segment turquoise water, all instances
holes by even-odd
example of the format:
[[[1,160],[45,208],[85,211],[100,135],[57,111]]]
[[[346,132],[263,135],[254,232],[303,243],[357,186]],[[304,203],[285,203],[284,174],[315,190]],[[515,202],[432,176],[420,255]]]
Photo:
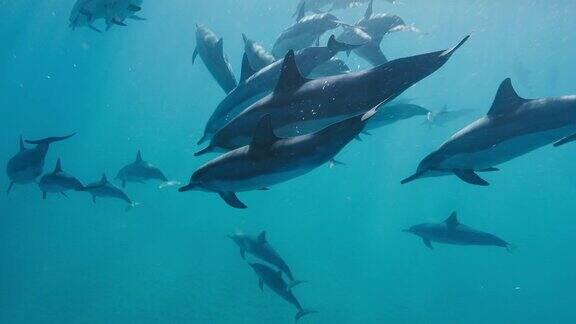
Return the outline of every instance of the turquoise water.
[[[502,171],[485,176],[493,184],[487,188],[473,187],[451,177],[427,179],[403,186],[398,181],[413,173],[419,161],[454,132],[488,111],[499,83],[510,76],[520,94],[529,98],[574,94],[575,3],[571,1],[447,1],[405,0],[395,5],[376,1],[374,11],[396,13],[423,33],[397,33],[385,38],[381,47],[390,59],[449,48],[470,32],[472,37],[443,68],[403,94],[429,109],[473,109],[475,113],[441,127],[422,126],[423,118],[414,118],[375,131],[361,142],[352,142],[338,157],[346,166],[322,167],[309,174],[268,190],[238,194],[250,209],[232,210],[215,194],[199,192],[178,193],[174,188],[157,189],[157,183],[129,184],[126,191],[142,205],[127,213],[121,203],[103,199],[94,205],[86,193],[71,192],[68,199],[54,194],[43,201],[37,185],[16,185],[10,195],[0,195],[0,323],[291,323],[296,310],[269,290],[259,291],[257,278],[226,235],[239,231],[254,234],[266,229],[269,241],[289,264],[296,278],[309,281],[294,290],[302,305],[320,312],[301,319],[302,323],[570,323],[576,318],[575,302],[574,207],[574,145],[557,148],[549,146],[500,166]],[[201,62],[191,66],[195,23],[204,23],[224,38],[224,47],[238,77],[243,46],[241,32],[271,48],[280,30],[291,24],[296,2],[284,0],[144,1],[142,13],[148,21],[133,21],[100,34],[86,28],[68,29],[68,15],[75,1],[0,1],[0,105],[2,112],[0,161],[7,161],[18,151],[18,135],[31,139],[78,132],[74,138],[51,146],[44,171],[50,171],[61,156],[64,169],[86,182],[98,181],[103,170],[112,178],[120,167],[133,161],[138,149],[171,178],[185,182],[208,157],[192,157],[206,121],[224,95]],[[416,223],[441,221],[456,209],[462,223],[497,234],[517,247],[513,254],[499,248],[437,245],[434,251],[400,230]],[[363,16],[365,6],[333,13],[350,24]],[[345,60],[355,70],[369,67],[354,55]],[[7,187],[10,180],[2,171],[0,183]]]

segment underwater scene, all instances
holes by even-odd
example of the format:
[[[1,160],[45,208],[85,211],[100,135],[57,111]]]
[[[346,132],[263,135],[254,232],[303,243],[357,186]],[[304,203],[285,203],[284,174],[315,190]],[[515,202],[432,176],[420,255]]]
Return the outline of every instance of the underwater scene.
[[[576,81],[574,62],[576,55],[576,1],[511,0],[211,0],[74,0],[18,1],[0,0],[0,160],[5,171],[0,174],[0,323],[153,323],[246,324],[317,323],[322,324],[375,323],[575,323],[576,211]]]

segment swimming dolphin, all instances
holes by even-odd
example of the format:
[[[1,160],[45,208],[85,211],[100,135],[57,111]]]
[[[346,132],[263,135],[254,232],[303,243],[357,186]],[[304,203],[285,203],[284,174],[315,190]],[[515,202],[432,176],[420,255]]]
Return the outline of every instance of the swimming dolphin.
[[[443,223],[426,223],[413,226],[403,231],[413,234],[420,237],[428,248],[433,249],[432,242],[456,245],[469,245],[496,246],[510,249],[510,244],[495,235],[476,230],[472,228],[462,224],[458,221],[456,212],[453,212]]]
[[[119,188],[110,182],[108,180],[105,174],[103,174],[100,181],[87,185],[85,191],[92,195],[92,199],[95,204],[96,200],[96,197],[105,197],[118,199],[128,204],[127,210],[137,205],[138,204],[131,200],[127,194]]]
[[[62,170],[61,164],[61,160],[58,158],[56,166],[53,172],[43,175],[38,183],[39,187],[42,192],[44,201],[46,198],[48,193],[59,193],[66,196],[65,191],[74,190],[79,191],[83,191],[85,188],[80,181],[71,175],[66,172]]]
[[[366,126],[366,130],[370,130],[378,128],[398,122],[398,121],[408,119],[417,116],[424,116],[428,114],[429,110],[419,105],[408,103],[392,103],[381,108],[378,112],[370,121]]]
[[[348,143],[359,135],[368,120],[377,112],[375,108],[366,113],[343,120],[314,133],[288,138],[279,138],[274,132],[272,125],[272,116],[268,114],[262,117],[257,126],[251,143],[245,146],[222,155],[199,168],[192,176],[188,185],[181,187],[179,191],[199,190],[218,193],[225,202],[235,208],[248,208],[236,197],[236,192],[266,189],[270,186],[281,183],[305,174],[325,163],[330,162]]]
[[[395,60],[368,70],[310,80],[303,77],[297,68],[294,58],[294,52],[290,51],[284,60],[279,80],[273,92],[250,106],[214,134],[208,147],[196,153],[196,156],[219,150],[228,150],[247,145],[252,137],[256,125],[262,116],[268,114],[272,115],[272,125],[279,136],[288,137],[313,132],[333,123],[367,111],[379,104],[389,102],[413,85],[434,72],[445,64],[452,55],[470,36],[466,36],[455,48]]]
[[[256,237],[243,234],[236,234],[227,236],[231,239],[240,247],[240,252],[242,259],[245,259],[245,253],[247,252],[256,257],[276,267],[286,274],[291,281],[295,280],[288,266],[280,256],[269,244],[266,239],[266,233],[264,230]]]
[[[175,184],[168,180],[161,170],[150,163],[143,160],[139,149],[135,161],[127,165],[120,169],[115,179],[121,180],[123,189],[126,186],[126,182],[143,182],[147,180],[152,180],[154,179],[162,181],[160,188],[167,186],[176,185]]]
[[[380,48],[380,41],[375,40],[360,28],[354,27],[345,27],[343,32],[338,36],[337,40],[349,44],[357,45],[358,47],[353,50],[354,53],[365,60],[373,66],[377,66],[388,62],[388,60]]]
[[[277,61],[269,65],[257,72],[253,71],[247,61],[247,55],[243,61],[242,76],[240,84],[222,100],[213,113],[205,126],[203,138],[197,143],[200,144],[209,139],[219,130],[231,120],[252,104],[269,94],[274,88],[280,78],[284,59]],[[304,75],[308,75],[316,68],[329,60],[341,51],[350,51],[356,47],[339,42],[332,36],[325,47],[310,47],[294,53],[294,59],[299,69]]]
[[[293,17],[301,16],[309,12],[315,13],[319,13],[325,10],[331,10],[344,9],[357,6],[363,3],[369,2],[369,0],[300,0],[297,7],[296,11],[294,12]],[[391,3],[395,3],[395,0],[385,0],[386,2]]]
[[[373,1],[370,1],[367,9],[362,19],[359,20],[354,26],[361,29],[373,38],[379,44],[384,36],[395,31],[412,30],[418,30],[414,28],[409,28],[400,16],[388,14],[373,14]]]
[[[489,183],[475,173],[482,171],[496,171],[495,166],[516,158],[548,144],[556,142],[555,146],[561,145],[572,140],[576,131],[576,95],[553,98],[531,100],[522,98],[517,94],[509,78],[501,83],[493,103],[487,115],[473,122],[459,131],[451,137],[436,150],[423,159],[420,163],[415,174],[403,180],[402,184],[424,177],[446,175],[455,175],[465,182],[486,187]]]
[[[19,144],[19,152],[8,161],[7,172],[10,182],[7,192],[10,192],[14,184],[20,184],[33,183],[42,174],[46,156],[50,145],[52,143],[65,140],[75,135],[75,133],[70,135],[59,137],[50,137],[39,140],[27,140],[26,143],[37,145],[33,148],[29,149],[25,147],[22,137],[20,137]]]
[[[319,46],[319,38],[326,32],[330,30],[346,24],[340,21],[338,18],[331,14],[316,14],[314,15],[306,16],[293,25],[284,30],[277,39],[272,50],[272,55],[276,58],[283,58],[289,50],[296,51],[310,46],[316,43],[316,46]]]
[[[69,20],[71,29],[74,29],[78,27],[86,26],[95,31],[100,33],[102,31],[92,24],[99,19],[104,19],[108,30],[112,25],[126,26],[125,19],[129,18],[137,20],[146,20],[136,15],[136,12],[140,11],[143,0],[118,0],[114,1],[108,0],[77,0],[71,12]]]
[[[244,34],[242,35],[244,42],[244,52],[246,53],[248,61],[250,65],[254,71],[258,71],[267,66],[273,63],[275,59],[262,45],[250,39]]]
[[[308,77],[312,78],[316,78],[336,75],[350,73],[351,71],[350,67],[342,60],[338,58],[334,57],[329,60],[321,64],[314,69],[308,76]]]
[[[474,112],[474,110],[470,109],[448,110],[446,106],[441,110],[436,112],[430,111],[426,114],[426,118],[425,123],[431,125],[439,126],[443,126],[446,124],[467,116]]]
[[[192,60],[192,64],[194,64],[196,57],[199,55],[209,71],[223,90],[227,93],[231,91],[238,85],[227,57],[223,51],[223,38],[218,38],[215,33],[205,26],[196,24],[196,47],[193,54]]]
[[[315,313],[318,311],[303,308],[292,292],[292,288],[303,282],[301,281],[294,281],[290,283],[286,283],[282,277],[282,272],[273,269],[266,265],[259,263],[249,263],[250,267],[255,271],[258,276],[260,289],[263,290],[264,284],[286,301],[295,306],[298,312],[295,316],[295,321],[297,321],[304,316]]]

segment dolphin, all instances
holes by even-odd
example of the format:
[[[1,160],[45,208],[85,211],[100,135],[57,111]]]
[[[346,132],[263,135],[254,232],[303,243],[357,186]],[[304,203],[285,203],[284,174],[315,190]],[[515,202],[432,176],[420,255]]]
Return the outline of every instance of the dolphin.
[[[199,54],[207,68],[223,90],[227,93],[231,91],[238,85],[227,57],[223,51],[223,38],[218,38],[215,33],[205,26],[196,24],[196,47],[193,54],[192,60],[192,64],[194,64],[196,58]]]
[[[392,124],[399,121],[411,118],[417,116],[426,116],[429,112],[429,110],[419,105],[408,103],[391,103],[393,104],[386,105],[382,108],[379,111],[370,121],[366,126],[366,130],[370,130],[378,128]]]
[[[77,179],[71,175],[66,172],[62,170],[61,164],[61,160],[58,158],[54,171],[50,173],[43,175],[38,183],[39,187],[43,194],[43,199],[45,200],[47,196],[47,193],[60,193],[66,197],[65,191],[73,190],[80,191],[84,191],[85,189],[84,185]]]
[[[443,222],[439,223],[426,223],[413,226],[403,231],[413,234],[420,237],[428,248],[433,249],[432,242],[456,245],[470,245],[493,246],[503,247],[508,249],[512,248],[510,244],[495,235],[476,230],[472,228],[462,224],[458,221],[456,212],[452,212],[450,216]]]
[[[316,78],[336,75],[350,73],[351,71],[350,67],[341,59],[334,57],[329,60],[321,64],[314,69],[308,76],[311,78]]]
[[[266,233],[264,230],[256,237],[243,234],[236,234],[227,236],[231,239],[240,247],[240,252],[242,259],[245,259],[245,253],[247,252],[256,257],[276,267],[286,274],[291,281],[294,281],[293,276],[288,266],[280,256],[270,245],[266,239]]]
[[[366,11],[362,19],[359,20],[355,25],[355,27],[359,28],[375,39],[379,45],[384,36],[395,31],[412,30],[418,30],[407,26],[403,19],[397,15],[385,14],[373,14],[373,1],[370,1]]]
[[[272,55],[276,58],[283,58],[290,49],[296,51],[310,46],[314,44],[319,45],[319,38],[326,32],[346,24],[340,21],[338,18],[331,14],[316,14],[314,15],[306,16],[299,20],[298,22],[284,30],[277,39],[272,49]]]
[[[46,156],[50,145],[52,143],[65,140],[75,135],[75,133],[69,135],[60,137],[50,137],[39,140],[27,140],[26,143],[37,145],[32,149],[25,148],[24,141],[20,136],[19,145],[19,152],[8,161],[7,172],[10,182],[7,192],[10,192],[14,184],[22,184],[33,183],[42,174]]]
[[[112,25],[126,26],[125,19],[129,18],[137,20],[146,20],[137,15],[136,12],[140,11],[143,0],[78,0],[73,7],[69,19],[71,28],[74,29],[78,27],[86,26],[95,31],[100,33],[102,31],[93,25],[94,21],[100,19],[104,19],[108,30]]]
[[[496,166],[532,151],[543,146],[553,143],[557,146],[573,141],[576,137],[576,95],[542,99],[524,99],[517,94],[509,78],[501,83],[491,107],[487,115],[473,122],[456,133],[445,142],[435,151],[424,158],[418,166],[416,173],[400,182],[407,183],[420,178],[432,176],[453,175],[470,184],[485,186],[490,184],[475,172],[488,171],[497,171]]]
[[[355,139],[364,128],[367,121],[377,112],[376,107],[366,113],[343,120],[314,133],[287,138],[281,138],[276,135],[272,127],[272,116],[268,114],[262,117],[257,126],[251,144],[226,153],[202,166],[192,175],[189,184],[179,189],[180,192],[192,190],[198,190],[218,193],[223,200],[232,207],[243,209],[248,207],[236,197],[236,192],[266,189],[270,186],[284,182],[308,173],[323,164],[331,161],[351,140]]]
[[[234,149],[248,144],[254,132],[254,128],[263,115],[271,114],[273,127],[279,136],[288,137],[313,132],[333,123],[367,111],[379,104],[389,102],[413,85],[442,67],[452,55],[470,36],[466,36],[458,45],[450,49],[398,59],[368,70],[310,80],[303,77],[296,66],[293,50],[289,52],[283,62],[281,75],[273,93],[263,98],[250,106],[214,134],[208,147],[196,153],[196,156],[214,151]]]
[[[147,180],[153,180],[153,179],[162,181],[160,188],[177,184],[175,181],[169,181],[160,169],[156,167],[150,163],[143,160],[139,149],[135,161],[127,165],[120,169],[115,179],[121,180],[123,189],[125,187],[127,182],[143,182]]]
[[[277,83],[280,77],[284,60],[277,61],[256,72],[252,70],[247,58],[247,53],[243,61],[242,76],[242,80],[238,86],[223,99],[212,114],[205,127],[204,134],[198,144],[202,144],[231,120],[252,104],[269,94]],[[300,71],[305,75],[309,74],[320,65],[328,61],[338,53],[342,51],[350,51],[355,47],[339,42],[332,36],[325,47],[310,47],[299,51],[294,54],[294,59]]]
[[[250,65],[254,71],[258,71],[271,64],[275,61],[275,58],[260,44],[250,39],[244,34],[242,34],[243,39],[244,43],[244,52],[246,53],[248,61]]]
[[[337,40],[346,43],[359,46],[352,51],[357,55],[365,60],[373,66],[377,66],[388,62],[388,60],[380,47],[380,40],[376,40],[374,39],[360,28],[354,27],[345,27],[343,32],[338,36]]]
[[[443,126],[458,119],[465,117],[469,115],[475,111],[471,109],[448,110],[446,106],[441,110],[436,112],[430,111],[426,114],[426,118],[425,123],[430,125]]]
[[[97,182],[87,185],[85,191],[91,194],[93,202],[96,203],[96,197],[105,197],[118,199],[128,204],[127,210],[139,204],[132,201],[126,193],[112,183],[107,180],[106,174],[102,174],[101,180]]]
[[[369,0],[301,0],[298,4],[297,8],[293,15],[295,17],[302,15],[309,12],[318,13],[324,10],[331,10],[344,9],[357,6],[363,3],[369,2]],[[395,3],[395,0],[383,0],[389,3]]]
[[[259,263],[249,263],[250,267],[255,271],[258,276],[260,289],[263,290],[264,284],[286,301],[295,306],[298,312],[295,316],[295,321],[297,321],[304,316],[315,313],[318,311],[303,308],[292,292],[292,288],[303,282],[301,281],[294,281],[290,283],[286,283],[282,277],[282,272],[273,269],[266,265]]]

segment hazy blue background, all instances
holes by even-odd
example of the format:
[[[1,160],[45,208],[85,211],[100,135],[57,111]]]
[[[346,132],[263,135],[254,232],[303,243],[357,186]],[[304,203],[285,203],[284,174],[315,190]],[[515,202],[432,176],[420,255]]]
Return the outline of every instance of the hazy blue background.
[[[576,317],[575,235],[575,170],[576,146],[548,147],[501,166],[502,171],[485,176],[493,185],[487,189],[468,186],[454,177],[427,179],[402,187],[398,181],[413,172],[419,160],[456,130],[488,110],[499,82],[510,75],[523,97],[543,97],[575,93],[575,1],[515,1],[402,0],[396,6],[377,0],[375,12],[395,12],[426,34],[398,33],[384,39],[383,48],[390,59],[447,48],[471,32],[474,37],[438,72],[405,93],[430,109],[476,109],[475,116],[441,127],[427,128],[420,119],[395,124],[347,147],[338,158],[348,165],[331,169],[327,166],[266,192],[239,193],[240,198],[251,208],[242,212],[229,207],[215,194],[156,189],[156,183],[128,185],[127,192],[143,205],[126,214],[120,202],[101,200],[94,206],[87,194],[70,192],[70,199],[54,195],[43,201],[36,185],[15,186],[10,196],[0,195],[0,323],[292,323],[295,309],[268,290],[259,292],[257,278],[225,235],[239,230],[255,234],[266,228],[269,241],[287,260],[297,278],[310,281],[294,291],[304,306],[320,312],[303,319],[304,323],[573,323]],[[58,156],[63,158],[63,168],[86,182],[97,180],[104,170],[112,177],[120,167],[133,160],[137,149],[142,149],[144,158],[161,167],[170,178],[185,181],[206,158],[192,157],[205,122],[224,94],[201,63],[191,66],[195,23],[205,23],[224,38],[224,46],[238,76],[242,47],[241,31],[270,47],[281,30],[292,23],[297,0],[196,0],[144,1],[142,13],[149,21],[128,21],[129,26],[98,34],[88,29],[69,30],[67,19],[74,0],[18,1],[0,0],[0,160],[4,165],[18,149],[17,137],[34,138],[78,132],[74,138],[51,146],[45,169],[51,171]],[[454,209],[463,223],[498,234],[518,247],[514,254],[497,248],[439,246],[431,252],[418,239],[399,230],[415,223],[443,220]],[[334,12],[339,18],[352,23],[362,16],[366,7]],[[346,61],[355,68],[367,66],[353,55]],[[9,179],[1,172],[0,185],[7,189]]]

